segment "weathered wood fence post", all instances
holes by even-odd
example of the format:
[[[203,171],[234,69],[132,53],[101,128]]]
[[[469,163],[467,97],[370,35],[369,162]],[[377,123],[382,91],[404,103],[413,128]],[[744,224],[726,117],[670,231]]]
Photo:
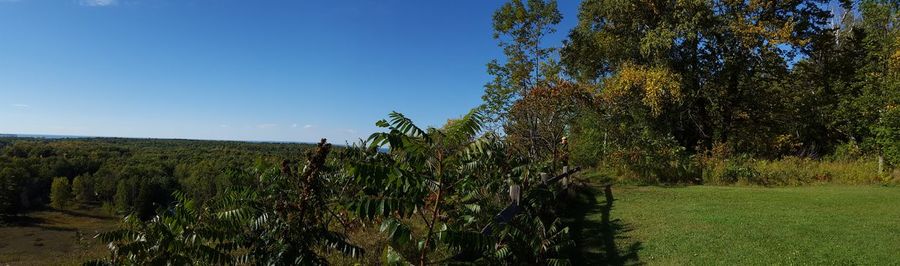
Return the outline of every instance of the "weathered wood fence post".
[[[511,202],[517,205],[520,203],[521,195],[521,186],[517,184],[511,184],[509,187],[509,194]]]

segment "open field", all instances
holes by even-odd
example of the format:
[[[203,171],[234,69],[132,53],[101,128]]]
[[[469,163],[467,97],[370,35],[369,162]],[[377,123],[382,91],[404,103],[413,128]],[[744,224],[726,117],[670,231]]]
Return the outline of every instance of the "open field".
[[[573,210],[576,221],[573,231],[577,234],[582,253],[580,264],[595,265],[605,258],[615,264],[647,263],[653,265],[764,265],[777,264],[822,265],[842,264],[877,265],[900,265],[900,188],[867,186],[822,186],[777,188],[693,186],[674,188],[648,187],[612,187],[613,205],[608,205],[602,189],[580,195],[582,203],[590,203],[593,196],[593,206]]]
[[[9,226],[0,227],[0,265],[58,265],[77,264],[83,261],[106,255],[108,252],[103,244],[92,238],[96,233],[109,230],[115,227],[117,219],[104,216],[92,211],[37,211],[22,217]]]

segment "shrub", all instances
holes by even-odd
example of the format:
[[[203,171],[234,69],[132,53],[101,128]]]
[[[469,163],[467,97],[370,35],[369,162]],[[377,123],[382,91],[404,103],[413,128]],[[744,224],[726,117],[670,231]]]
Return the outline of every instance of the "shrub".
[[[830,157],[830,159],[835,160],[856,160],[862,157],[863,151],[857,142],[851,140],[850,142],[840,144],[836,147],[834,153]]]
[[[638,181],[642,183],[676,183],[695,182],[696,168],[690,158],[685,155],[685,149],[671,136],[661,136],[652,132],[651,130],[645,129],[637,133],[631,141],[633,145],[623,146],[611,152],[605,163],[617,168],[617,172],[620,179],[631,179],[628,181]]]
[[[750,159],[746,156],[740,156],[734,159],[726,161],[725,168],[720,180],[729,183],[734,183],[738,182],[747,183],[753,183],[757,181],[757,177],[760,175],[750,163],[752,159]]]

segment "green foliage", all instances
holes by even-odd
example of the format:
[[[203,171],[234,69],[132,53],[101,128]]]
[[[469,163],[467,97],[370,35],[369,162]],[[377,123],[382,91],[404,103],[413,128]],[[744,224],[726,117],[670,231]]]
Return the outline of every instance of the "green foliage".
[[[579,116],[575,118],[572,124],[572,129],[568,139],[569,143],[568,147],[572,163],[576,165],[595,167],[609,152],[609,133],[602,129],[602,119],[599,113],[595,112],[582,112]]]
[[[71,189],[68,178],[64,177],[58,177],[54,178],[51,186],[50,202],[50,206],[56,209],[66,209],[71,206],[73,197]]]
[[[138,198],[143,180],[152,180],[150,190],[159,189],[161,197],[150,197],[157,207],[168,204],[164,198],[180,187],[193,198],[201,202],[216,196],[231,187],[246,184],[228,178],[227,172],[253,166],[258,162],[270,163],[280,158],[300,155],[309,145],[299,144],[252,143],[216,141],[124,139],[94,138],[57,139],[0,138],[4,144],[0,147],[0,178],[7,186],[7,193],[0,193],[0,198],[5,199],[0,210],[0,215],[28,211],[39,207],[48,202],[52,179],[63,175],[71,180],[78,178],[84,190],[72,194],[82,203],[115,202],[125,212],[137,209],[133,205]],[[129,189],[116,190],[123,180]],[[151,203],[145,210],[155,210]]]
[[[744,166],[742,161],[759,162],[793,156],[839,160],[853,160],[874,155],[883,155],[889,164],[897,164],[898,145],[897,128],[900,81],[900,6],[894,1],[847,1],[842,5],[847,11],[827,25],[830,13],[823,9],[823,0],[809,0],[772,3],[748,1],[673,1],[667,2],[590,0],[582,2],[579,11],[579,24],[570,33],[561,52],[563,72],[581,85],[597,86],[597,115],[582,115],[569,132],[574,162],[609,169],[621,178],[649,182],[696,182],[702,170],[708,168],[702,159],[719,145],[748,157],[740,162],[716,163],[715,182],[788,183],[800,178],[781,178],[779,173],[754,172],[754,167]],[[870,180],[858,175],[852,180]],[[767,16],[761,14],[786,14],[782,16]]]
[[[126,213],[130,212],[130,208],[132,199],[131,193],[132,187],[128,185],[127,180],[120,180],[116,187],[116,191],[114,199],[115,199],[115,205],[118,212],[122,213]]]
[[[564,253],[575,246],[570,239],[569,231],[558,218],[549,223],[545,223],[539,218],[527,215],[517,217],[509,226],[504,226],[500,234],[502,236],[498,241],[498,246],[494,254],[496,261],[511,265],[570,265],[569,260],[564,258]]]
[[[887,162],[895,166],[900,166],[900,106],[892,106],[882,112],[880,120],[875,129],[877,143]]]
[[[674,138],[678,145],[689,151],[710,149],[715,142],[730,143],[745,152],[767,153],[778,137],[791,131],[782,113],[790,104],[777,101],[792,99],[783,96],[785,88],[779,81],[788,79],[788,62],[794,54],[804,51],[813,35],[825,34],[822,28],[828,13],[820,8],[819,0],[791,1],[777,4],[749,1],[672,1],[666,2],[593,0],[582,2],[579,12],[579,25],[571,31],[561,56],[565,72],[579,82],[598,85],[602,88],[600,95],[605,101],[601,111],[608,119],[604,129],[622,134],[616,141],[649,129],[650,135]],[[791,14],[779,17],[760,14]],[[629,130],[617,130],[623,123]],[[626,147],[631,144],[616,143]]]
[[[760,174],[749,164],[749,158],[745,156],[740,156],[727,161],[724,171],[718,179],[726,183],[735,183],[740,182],[753,184],[752,183],[758,182],[757,178]]]
[[[390,243],[382,252],[382,264],[414,264],[421,265],[440,262],[491,264],[566,264],[569,260],[559,251],[570,245],[567,228],[554,218],[552,205],[559,200],[553,189],[541,185],[535,172],[546,168],[540,164],[530,165],[503,140],[493,133],[477,137],[482,119],[479,113],[473,111],[460,119],[452,120],[442,128],[421,129],[401,114],[392,113],[389,120],[380,121],[378,125],[388,131],[373,134],[366,145],[348,149],[346,172],[351,176],[358,199],[351,201],[347,207],[364,220],[380,221],[380,230]],[[508,184],[519,184],[524,188],[522,202],[523,213],[514,217],[512,222],[499,224],[493,215],[505,207]],[[384,145],[390,148],[387,153],[379,152],[377,148]]]
[[[546,85],[549,81],[557,78],[558,71],[555,63],[550,60],[556,48],[547,48],[541,43],[546,36],[555,32],[555,27],[562,19],[555,0],[548,1],[540,0],[510,0],[502,5],[494,14],[493,19],[494,38],[498,40],[506,59],[505,63],[494,59],[487,64],[487,72],[495,78],[485,86],[485,92],[483,96],[486,122],[491,124],[502,125],[512,104],[518,99],[525,96],[533,88],[540,85]]]
[[[324,163],[331,148],[323,139],[315,153],[310,153],[307,165],[295,169],[290,166],[279,171],[273,169],[251,173],[259,179],[258,187],[238,190],[227,194],[219,203],[215,213],[217,217],[237,226],[241,233],[235,237],[248,252],[239,259],[254,264],[277,265],[316,265],[327,264],[324,252],[335,252],[352,257],[362,256],[363,250],[359,247],[350,243],[345,234],[332,230],[332,225],[348,226],[336,212],[339,206],[336,198],[342,195],[332,189],[337,189],[338,173]]]
[[[89,185],[91,181],[89,176],[79,175],[72,180],[72,193],[75,199],[79,203],[87,203],[92,200],[92,190]]]
[[[175,194],[180,203],[174,205],[167,213],[156,216],[146,222],[133,215],[129,215],[124,218],[120,229],[99,234],[95,238],[108,243],[111,254],[110,259],[88,262],[84,265],[220,265],[232,263],[234,259],[230,253],[238,246],[230,240],[233,233],[232,227],[222,221],[211,219],[210,215],[191,200],[185,198],[180,194]]]
[[[840,144],[841,145],[836,146],[835,151],[829,157],[830,159],[835,160],[841,160],[846,161],[855,160],[860,158],[864,155],[862,150],[859,144],[854,141],[849,142]]]
[[[331,146],[323,141],[314,153],[310,153],[308,163],[296,167],[286,162],[283,168],[257,168],[253,170],[233,173],[241,178],[250,177],[258,180],[253,186],[230,191],[215,198],[211,205],[203,206],[181,193],[174,193],[175,205],[147,220],[139,217],[140,212],[126,217],[120,230],[99,234],[97,238],[108,243],[111,253],[110,258],[90,264],[127,265],[183,265],[188,264],[211,265],[246,264],[259,265],[317,265],[328,264],[322,253],[329,251],[335,251],[354,257],[362,255],[362,249],[349,243],[345,236],[330,229],[334,222],[340,220],[332,208],[337,206],[333,201],[339,194],[329,190],[335,187],[331,182],[337,179],[337,175],[324,163]]]
[[[535,162],[562,162],[566,160],[567,147],[563,140],[577,117],[584,113],[595,112],[592,108],[593,98],[586,89],[571,83],[561,83],[551,87],[540,87],[532,89],[527,95],[515,102],[508,114],[508,119],[504,125],[506,140],[513,149]],[[558,170],[558,165],[554,165]]]
[[[446,224],[439,218],[452,207],[449,203],[459,196],[460,186],[464,186],[467,168],[463,160],[472,150],[467,148],[476,144],[475,137],[481,130],[481,114],[473,111],[459,119],[452,120],[442,128],[421,129],[400,113],[390,113],[390,120],[381,120],[376,124],[388,131],[372,134],[363,147],[356,147],[351,156],[357,159],[349,161],[346,170],[358,188],[355,198],[348,206],[359,218],[368,219],[382,218],[381,230],[391,241],[392,248],[385,251],[385,262],[392,263],[402,257],[402,261],[422,265],[430,261],[429,255],[436,251],[439,232]],[[419,218],[425,226],[424,232],[413,234],[412,227],[403,220],[413,217],[414,212],[420,214]],[[383,146],[389,147],[390,153],[381,153],[377,149]]]
[[[18,187],[16,183],[15,176],[11,175],[9,169],[0,170],[0,223],[5,219],[7,215],[14,213],[15,207],[15,203],[19,201],[17,198],[18,194],[16,188]]]

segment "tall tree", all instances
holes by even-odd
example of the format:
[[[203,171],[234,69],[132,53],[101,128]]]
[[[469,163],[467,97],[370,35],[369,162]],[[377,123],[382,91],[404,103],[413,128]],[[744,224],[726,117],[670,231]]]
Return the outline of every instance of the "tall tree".
[[[3,169],[0,173],[0,221],[2,221],[4,216],[11,214],[15,211],[18,199],[17,186],[15,178],[17,178],[13,174],[13,169]]]
[[[871,133],[873,145],[888,162],[896,165],[900,163],[900,109],[900,64],[900,2],[888,0],[865,0],[860,3],[859,9],[861,17],[858,26],[867,33],[864,44],[868,51],[867,63],[859,70],[860,79],[860,95],[852,104],[859,107],[862,119],[869,128],[862,128]]]
[[[483,106],[490,126],[495,127],[502,125],[513,102],[527,94],[532,88],[553,78],[556,64],[551,60],[556,48],[546,46],[542,41],[547,35],[555,32],[555,27],[562,19],[555,0],[511,0],[502,5],[494,14],[493,20],[494,38],[498,40],[506,58],[505,63],[495,59],[487,64],[488,73],[495,78],[485,86],[485,92],[482,97],[485,102]]]
[[[125,213],[130,212],[132,208],[132,200],[133,196],[131,192],[132,188],[128,186],[128,182],[125,180],[120,180],[117,185],[114,197],[116,209],[120,212]]]

